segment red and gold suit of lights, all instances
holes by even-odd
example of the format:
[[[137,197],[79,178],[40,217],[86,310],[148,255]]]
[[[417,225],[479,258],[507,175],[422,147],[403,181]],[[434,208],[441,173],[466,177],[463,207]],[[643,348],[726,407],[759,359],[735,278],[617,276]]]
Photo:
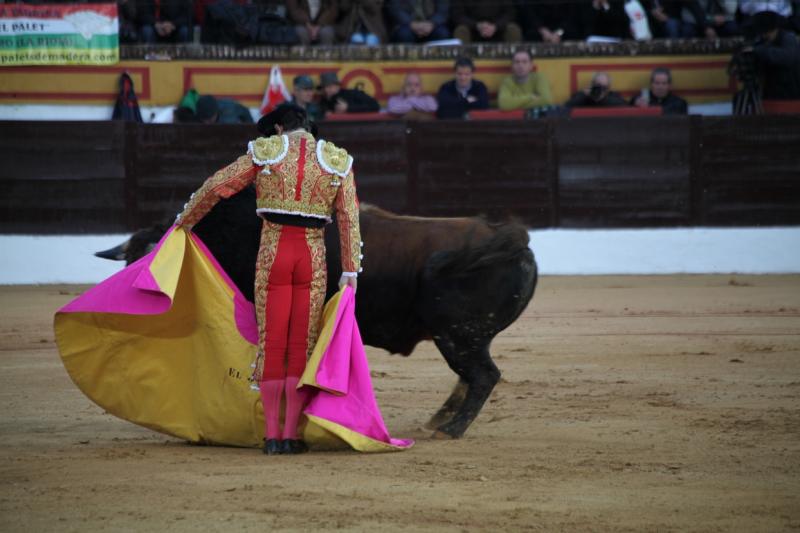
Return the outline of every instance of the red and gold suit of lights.
[[[210,177],[191,198],[175,223],[191,229],[220,199],[230,197],[253,182],[256,188],[258,213],[276,213],[318,218],[329,221],[335,209],[339,228],[343,274],[355,276],[360,271],[361,249],[356,191],[352,169],[352,157],[344,150],[301,130],[287,134],[261,138],[249,143],[248,153]],[[255,302],[259,332],[258,350],[252,380],[257,381],[300,377],[318,336],[326,287],[326,268],[323,229],[277,224],[264,220],[255,276]]]

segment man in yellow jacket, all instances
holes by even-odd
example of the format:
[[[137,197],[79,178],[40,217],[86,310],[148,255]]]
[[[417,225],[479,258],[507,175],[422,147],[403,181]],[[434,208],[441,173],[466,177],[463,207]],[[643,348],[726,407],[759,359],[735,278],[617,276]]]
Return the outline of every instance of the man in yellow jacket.
[[[500,87],[498,97],[500,110],[507,111],[523,109],[524,110],[552,105],[552,99],[550,85],[543,73],[533,72],[533,61],[531,53],[527,50],[517,50],[512,57],[512,75],[504,79]]]

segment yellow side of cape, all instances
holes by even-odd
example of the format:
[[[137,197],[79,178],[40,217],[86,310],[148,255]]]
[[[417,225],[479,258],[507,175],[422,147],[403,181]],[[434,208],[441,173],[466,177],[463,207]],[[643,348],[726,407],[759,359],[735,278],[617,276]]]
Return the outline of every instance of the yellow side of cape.
[[[234,316],[233,292],[207,258],[180,227],[167,238],[149,269],[163,291],[172,297],[173,306],[161,315],[133,315],[102,313],[58,313],[55,318],[56,338],[65,367],[76,385],[92,400],[111,414],[143,426],[190,441],[245,446],[258,446],[263,438],[263,415],[259,393],[251,389],[248,380],[255,347],[238,334]]]

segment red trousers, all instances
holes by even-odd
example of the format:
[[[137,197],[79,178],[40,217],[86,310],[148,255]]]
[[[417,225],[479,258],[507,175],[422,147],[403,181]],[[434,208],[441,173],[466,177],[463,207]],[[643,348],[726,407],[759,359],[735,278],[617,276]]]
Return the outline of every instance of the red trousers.
[[[301,376],[318,336],[326,285],[325,249],[322,229],[297,227],[264,222],[256,271],[255,300],[259,329],[259,355],[263,354],[263,370],[260,380],[276,380]]]

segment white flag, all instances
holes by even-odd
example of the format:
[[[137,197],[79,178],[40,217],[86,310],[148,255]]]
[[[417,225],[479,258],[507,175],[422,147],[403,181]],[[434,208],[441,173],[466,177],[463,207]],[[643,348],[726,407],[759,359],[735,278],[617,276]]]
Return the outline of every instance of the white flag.
[[[282,103],[291,99],[291,95],[284,83],[279,65],[273,65],[270,71],[270,75],[268,84],[264,94],[260,108],[261,115],[267,114]]]
[[[630,0],[625,3],[625,9],[630,21],[630,29],[635,40],[640,41],[647,41],[652,39],[652,36],[645,11],[641,4],[638,0]]]

